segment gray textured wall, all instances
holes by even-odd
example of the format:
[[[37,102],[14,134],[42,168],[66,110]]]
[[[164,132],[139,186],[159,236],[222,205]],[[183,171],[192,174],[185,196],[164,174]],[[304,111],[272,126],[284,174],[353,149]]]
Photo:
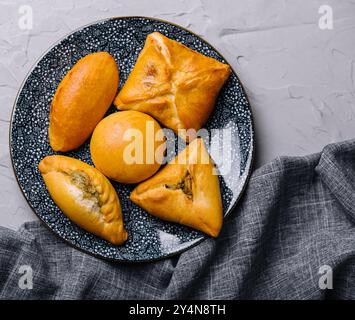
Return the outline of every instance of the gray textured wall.
[[[115,1],[60,0],[56,1],[1,0],[0,9],[0,225],[16,228],[24,221],[35,219],[18,187],[12,171],[8,148],[8,128],[12,108],[18,88],[35,61],[57,40],[81,26],[106,17],[132,15],[143,15],[162,18],[184,26],[199,34],[221,51],[237,72],[248,93],[254,113],[256,130],[257,167],[280,155],[302,155],[319,151],[328,143],[353,138],[355,134],[355,0],[328,0],[324,1],[308,0],[192,0],[185,1],[167,0],[139,1],[135,0]],[[320,30],[318,22],[321,16],[318,12],[320,5],[329,4],[333,10],[334,25],[332,30]],[[21,30],[18,25],[20,5],[30,5],[33,10],[33,29],[29,31]]]

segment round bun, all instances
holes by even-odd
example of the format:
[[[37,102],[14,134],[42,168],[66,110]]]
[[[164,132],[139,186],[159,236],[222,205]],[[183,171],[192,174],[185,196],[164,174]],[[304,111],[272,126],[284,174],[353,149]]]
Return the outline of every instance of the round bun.
[[[96,127],[93,133],[90,145],[91,156],[95,167],[108,177],[116,181],[123,183],[138,183],[154,175],[158,170],[164,157],[165,145],[165,140],[163,132],[158,122],[148,115],[137,111],[121,111],[110,115],[102,120]]]

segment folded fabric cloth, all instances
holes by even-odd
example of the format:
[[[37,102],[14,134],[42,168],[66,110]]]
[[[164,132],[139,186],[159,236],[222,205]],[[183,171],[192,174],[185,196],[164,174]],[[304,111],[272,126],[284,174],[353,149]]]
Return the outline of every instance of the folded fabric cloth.
[[[247,189],[236,209],[226,220],[222,233],[218,239],[208,239],[197,246],[177,256],[157,262],[133,264],[115,263],[103,261],[81,252],[67,245],[39,222],[27,223],[17,232],[0,227],[0,298],[47,299],[322,299],[326,298],[355,299],[355,140],[326,146],[322,153],[303,157],[282,157],[255,171],[251,178]],[[22,265],[32,266],[33,274],[33,287],[30,291],[19,287],[19,270]]]

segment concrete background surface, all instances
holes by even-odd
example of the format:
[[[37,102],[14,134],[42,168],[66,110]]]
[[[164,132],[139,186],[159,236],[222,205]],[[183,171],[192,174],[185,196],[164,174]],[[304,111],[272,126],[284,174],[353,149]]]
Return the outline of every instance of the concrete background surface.
[[[162,18],[190,29],[214,45],[227,59],[237,72],[248,93],[254,114],[256,131],[256,168],[281,155],[302,155],[320,151],[328,143],[349,139],[355,137],[355,0],[190,0],[186,1],[170,0],[128,0],[124,1],[44,0],[33,1],[25,0],[0,0],[0,225],[15,229],[24,222],[37,219],[27,204],[16,182],[10,161],[8,141],[9,124],[14,101],[18,90],[27,73],[42,54],[57,41],[77,28],[103,18],[117,16],[138,15]],[[328,5],[333,14],[333,29],[320,29],[319,20],[324,15],[318,12],[322,5]],[[22,6],[30,6],[33,14],[33,25],[31,30],[21,29]]]

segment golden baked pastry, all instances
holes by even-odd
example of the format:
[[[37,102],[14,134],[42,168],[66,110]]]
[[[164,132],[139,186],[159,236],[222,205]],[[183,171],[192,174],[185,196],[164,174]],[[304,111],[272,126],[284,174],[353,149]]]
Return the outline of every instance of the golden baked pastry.
[[[172,129],[177,133],[179,129],[190,129],[199,130],[209,117],[214,107],[215,101],[220,90],[230,73],[230,66],[192,50],[180,43],[170,39],[155,31],[147,37],[145,44],[129,77],[114,101],[117,108],[121,110],[137,110],[151,115],[165,126]],[[187,136],[180,132],[180,136],[187,140]]]
[[[99,170],[108,177],[116,181],[123,183],[135,183],[140,182],[150,177],[157,172],[163,160],[165,148],[165,141],[164,134],[158,122],[148,115],[137,111],[123,111],[112,114],[105,118],[98,124],[93,133],[90,144],[91,156],[95,166]],[[161,133],[159,141],[159,133]]]
[[[182,224],[200,230],[213,237],[217,237],[222,226],[223,215],[222,204],[219,186],[218,176],[214,174],[214,164],[207,151],[201,138],[192,141],[173,161],[169,163],[159,172],[154,176],[136,187],[130,195],[132,201],[153,215],[162,219]]]
[[[50,112],[49,138],[51,147],[56,151],[68,151],[79,147],[90,135],[99,121],[101,120],[111,104],[116,94],[119,83],[119,75],[118,68],[114,59],[108,52],[96,52],[88,55],[79,60],[67,74],[59,85],[52,102]]]
[[[39,164],[39,169],[49,192],[54,201],[67,217],[84,229],[116,245],[122,244],[127,238],[127,233],[124,227],[119,199],[113,187],[107,178],[96,169],[81,161],[73,158],[59,155],[46,156]]]

